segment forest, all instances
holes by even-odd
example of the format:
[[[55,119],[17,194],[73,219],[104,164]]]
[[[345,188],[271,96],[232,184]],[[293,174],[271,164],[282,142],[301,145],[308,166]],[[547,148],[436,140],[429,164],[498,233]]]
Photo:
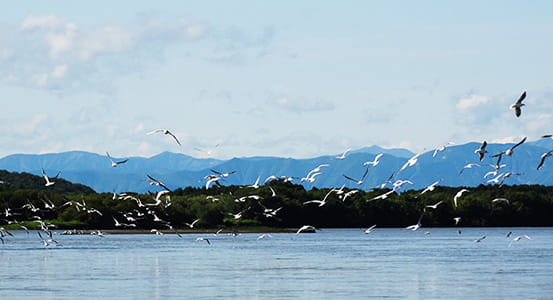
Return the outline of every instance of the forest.
[[[276,180],[257,187],[243,186],[214,186],[208,189],[187,187],[169,191],[157,186],[152,187],[153,191],[146,194],[124,193],[120,194],[98,193],[84,186],[61,181],[50,187],[44,187],[40,177],[28,174],[0,171],[0,223],[3,227],[12,229],[49,227],[59,229],[156,229],[177,230],[258,227],[283,228],[297,228],[307,224],[320,228],[361,228],[376,225],[380,227],[404,227],[419,223],[421,227],[443,227],[508,226],[553,226],[553,187],[537,185],[481,185],[477,187],[451,187],[437,186],[432,191],[410,190],[399,192],[388,189],[376,189],[367,191],[343,188],[304,189],[302,185]],[[454,198],[461,189],[467,189],[454,202]]]

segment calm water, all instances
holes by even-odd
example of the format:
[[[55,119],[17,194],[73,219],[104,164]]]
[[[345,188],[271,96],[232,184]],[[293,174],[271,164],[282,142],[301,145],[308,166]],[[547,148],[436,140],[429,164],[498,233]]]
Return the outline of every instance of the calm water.
[[[0,268],[3,274],[0,283],[0,299],[231,299],[368,299],[553,299],[553,228],[463,228],[461,236],[452,228],[423,228],[415,232],[403,229],[376,229],[366,235],[359,229],[323,229],[314,234],[272,234],[272,238],[256,240],[259,234],[241,234],[235,237],[227,235],[183,235],[182,239],[174,235],[109,235],[102,238],[95,236],[58,235],[54,236],[64,247],[44,247],[35,233],[14,232],[15,236],[6,238],[6,243],[0,246]],[[513,237],[528,234],[533,240],[522,239],[509,245]],[[196,237],[207,237],[212,242],[196,241]],[[478,244],[472,241],[484,235],[488,236]],[[510,239],[504,236],[509,231],[513,232]]]

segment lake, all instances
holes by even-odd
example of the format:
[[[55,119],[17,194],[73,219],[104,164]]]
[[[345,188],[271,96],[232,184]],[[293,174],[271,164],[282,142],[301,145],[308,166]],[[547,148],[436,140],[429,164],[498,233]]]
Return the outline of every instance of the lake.
[[[267,238],[257,239],[260,235],[251,233],[234,236],[206,234],[173,235],[133,234],[115,234],[102,237],[90,235],[53,235],[62,246],[44,247],[36,232],[13,231],[14,237],[4,237],[5,244],[0,244],[0,268],[4,272],[0,284],[0,299],[294,299],[553,299],[553,228],[461,228],[461,234],[457,234],[457,228],[422,228],[418,230],[375,228],[367,235],[360,229],[322,229],[314,233],[276,233]],[[512,241],[515,237],[524,234],[530,236],[531,240]],[[197,239],[205,236],[211,244]],[[480,243],[473,241],[486,235]]]

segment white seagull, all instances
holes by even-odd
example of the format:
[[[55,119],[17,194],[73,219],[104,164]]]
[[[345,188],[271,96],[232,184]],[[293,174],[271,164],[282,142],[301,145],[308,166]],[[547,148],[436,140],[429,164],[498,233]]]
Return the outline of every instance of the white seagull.
[[[363,166],[369,166],[367,165],[377,166],[379,163],[379,159],[385,154],[381,153],[377,155],[376,155],[373,161],[368,161],[363,163]]]
[[[297,235],[302,232],[308,230],[312,231],[316,231],[316,228],[313,226],[309,225],[305,225],[303,226],[297,230],[296,235]]]
[[[175,135],[168,130],[166,129],[158,129],[147,133],[145,134],[149,135],[157,133],[162,133],[166,135],[170,135],[176,142],[180,147],[182,145]]]
[[[45,186],[50,186],[55,184],[55,181],[51,181],[58,178],[61,173],[62,172],[57,172],[59,173],[55,176],[51,178],[48,177],[45,172],[43,168],[40,170],[42,171],[42,175],[45,180],[46,181]]]
[[[376,226],[376,224],[375,224],[370,227],[364,230],[365,235],[366,234],[369,234],[373,228],[374,229]]]
[[[470,163],[466,165],[460,170],[459,175],[461,175],[465,169],[467,169],[475,167],[480,167],[480,165],[475,163]]]
[[[342,160],[346,158],[347,153],[351,151],[351,148],[346,149],[341,155],[334,157],[337,159],[338,159]]]
[[[446,148],[447,147],[451,145],[452,145],[456,144],[452,142],[448,142],[447,144],[440,147],[434,150],[432,157],[434,158],[437,154],[437,153],[445,150]]]
[[[456,208],[457,206],[457,202],[459,198],[464,194],[462,193],[469,192],[469,190],[467,189],[462,189],[460,190],[456,193],[456,194],[453,199],[454,205]]]
[[[442,201],[440,201],[432,205],[426,205],[425,208],[427,208],[436,209],[439,205],[443,203],[443,199]]]
[[[115,161],[106,150],[106,154],[108,158],[111,162],[111,166],[113,167],[117,167],[120,164],[126,163],[129,160],[127,159],[119,161]]]
[[[506,155],[511,156],[513,152],[514,149],[519,146],[526,141],[527,137],[524,137],[523,139],[516,144],[511,147],[507,150],[505,152]]]
[[[439,180],[431,184],[431,185],[427,187],[420,193],[421,195],[427,192],[430,192],[434,190],[435,188],[443,179],[439,179]]]
[[[552,155],[553,151],[553,150],[551,150],[543,154],[542,155],[540,161],[537,167],[537,170],[541,169],[544,163],[546,158]]]
[[[487,153],[487,151],[485,149],[487,145],[487,143],[488,142],[484,141],[483,142],[479,148],[474,151],[476,153],[479,155],[479,160],[482,161],[484,157],[485,153]]]
[[[526,95],[526,91],[524,92],[523,92],[516,102],[510,106],[511,109],[515,109],[515,113],[516,117],[520,117],[521,113],[521,107],[525,105],[521,102],[525,99]]]

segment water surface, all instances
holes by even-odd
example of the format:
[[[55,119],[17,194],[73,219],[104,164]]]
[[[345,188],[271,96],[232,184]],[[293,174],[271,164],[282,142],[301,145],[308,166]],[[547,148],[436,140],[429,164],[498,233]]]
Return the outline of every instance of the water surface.
[[[5,244],[0,244],[0,269],[4,272],[0,285],[0,299],[227,299],[231,298],[252,299],[480,299],[553,299],[553,228],[463,228],[459,235],[456,228],[422,228],[417,231],[375,228],[369,235],[358,229],[323,229],[313,234],[276,233],[270,238],[257,240],[259,234],[241,234],[237,236],[204,234],[183,235],[182,239],[174,235],[107,235],[103,238],[90,235],[53,235],[63,247],[44,247],[36,233],[14,232],[15,237],[5,237]],[[512,238],[523,234],[530,236],[531,240],[522,239],[513,243]],[[197,236],[208,238],[212,244],[196,240]],[[483,236],[487,237],[477,244],[473,241]],[[510,239],[505,236],[508,231],[512,232]]]

